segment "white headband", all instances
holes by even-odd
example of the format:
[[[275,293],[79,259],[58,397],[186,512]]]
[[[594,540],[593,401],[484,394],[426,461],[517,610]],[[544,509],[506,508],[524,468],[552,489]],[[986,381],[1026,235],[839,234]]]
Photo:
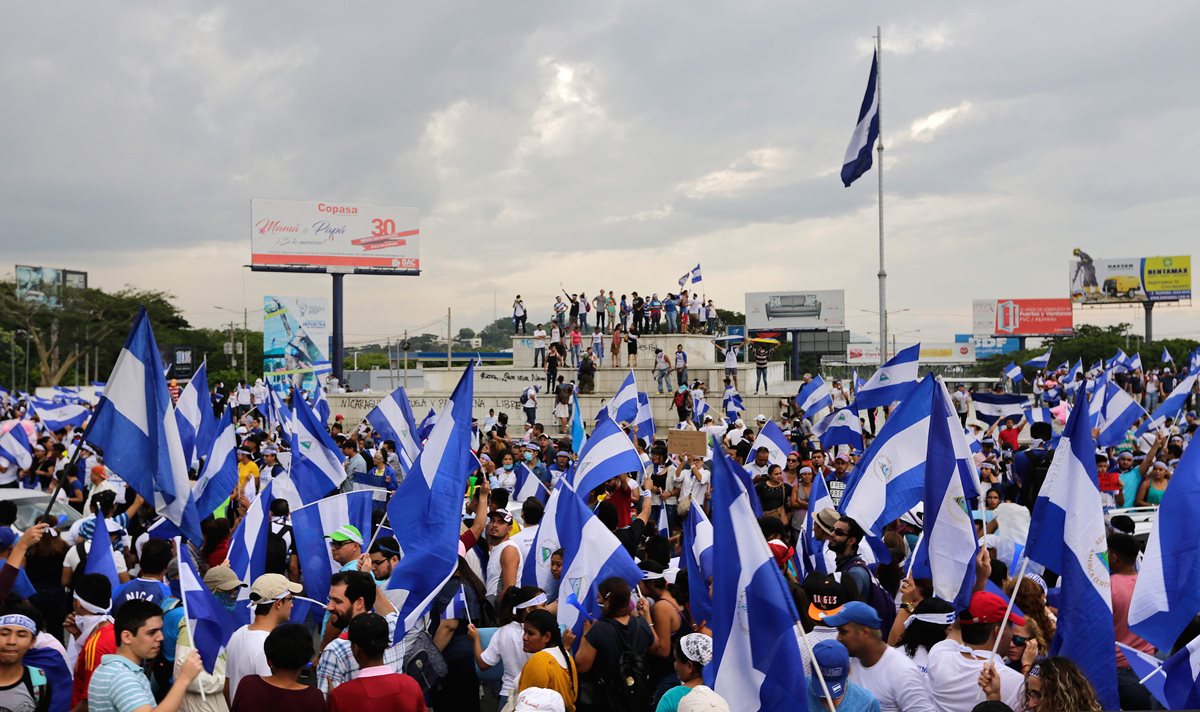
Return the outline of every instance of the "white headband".
[[[91,603],[82,598],[76,593],[74,596],[74,600],[80,604],[80,606],[90,613],[97,615],[105,615],[109,613],[109,607],[102,608]],[[110,608],[111,606],[111,598],[110,600]]]
[[[954,623],[955,615],[952,611],[947,613],[925,613],[912,615],[905,619],[903,625],[906,630],[914,620],[937,625],[950,625]]]
[[[527,601],[514,605],[514,611],[533,607],[534,606],[546,604],[549,600],[544,592],[538,594]]]
[[[21,614],[10,614],[8,615],[0,616],[0,628],[12,626],[25,628],[29,630],[33,635],[37,636],[37,626],[31,618]]]

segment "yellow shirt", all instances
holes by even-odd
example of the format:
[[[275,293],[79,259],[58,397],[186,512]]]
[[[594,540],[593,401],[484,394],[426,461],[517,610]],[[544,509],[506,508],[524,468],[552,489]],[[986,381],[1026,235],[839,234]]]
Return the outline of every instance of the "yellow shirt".
[[[556,647],[543,650],[533,655],[526,663],[522,669],[514,695],[527,688],[538,687],[550,689],[559,693],[564,700],[566,712],[574,712],[579,685],[577,671],[573,662],[567,659],[568,669],[564,669],[558,658],[563,654]]]
[[[237,494],[243,492],[249,478],[253,477],[255,481],[255,490],[258,490],[260,471],[258,465],[249,460],[244,463],[238,463],[238,481]]]

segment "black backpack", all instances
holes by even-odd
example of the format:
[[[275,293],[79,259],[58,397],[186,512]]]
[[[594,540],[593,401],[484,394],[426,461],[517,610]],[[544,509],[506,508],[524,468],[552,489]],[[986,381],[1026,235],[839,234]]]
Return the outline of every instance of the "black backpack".
[[[894,602],[894,597],[888,594],[866,564],[861,558],[855,558],[841,571],[842,576],[848,576],[850,568],[860,567],[868,574],[870,590],[866,592],[860,591],[860,599],[875,609],[881,618],[881,631],[890,631],[896,616],[896,606]]]
[[[600,679],[601,697],[607,699],[609,710],[643,710],[648,707],[650,688],[648,674],[645,665],[645,658],[649,644],[641,650],[636,649],[641,628],[636,618],[631,618],[632,633],[620,627],[610,619],[603,619],[604,623],[611,626],[616,634],[618,645],[618,651],[616,668],[612,673],[613,679]]]
[[[529,400],[529,393],[527,388],[525,391],[523,391],[520,397],[520,403],[524,408],[528,404]]]
[[[286,535],[291,533],[292,529],[291,525],[284,525],[279,532],[275,532],[272,528],[268,533],[265,552],[265,573],[287,574],[290,549]]]

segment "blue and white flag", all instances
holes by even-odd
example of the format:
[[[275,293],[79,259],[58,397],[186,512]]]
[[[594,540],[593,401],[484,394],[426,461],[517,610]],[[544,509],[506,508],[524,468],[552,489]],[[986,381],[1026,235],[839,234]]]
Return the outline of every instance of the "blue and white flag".
[[[927,374],[901,403],[879,431],[871,446],[856,465],[840,503],[840,511],[876,537],[882,536],[883,527],[907,512],[923,499],[928,438],[932,400],[943,388],[931,374]]]
[[[64,404],[60,405],[34,398],[30,398],[29,403],[30,409],[46,427],[51,432],[70,427],[78,428],[85,424],[92,413],[86,406],[79,404]]]
[[[814,530],[816,513],[835,506],[822,473],[814,473],[809,499],[809,505],[804,520],[799,544],[797,548],[802,565],[798,573],[802,576],[812,573],[829,574],[825,553],[825,543],[816,538]]]
[[[1049,360],[1051,355],[1052,349],[1048,349],[1045,353],[1028,361],[1023,364],[1024,367],[1042,370],[1048,368]]]
[[[807,384],[801,387],[794,400],[796,405],[811,421],[817,413],[827,408],[832,408],[832,400],[830,387],[825,382],[821,376],[817,375]]]
[[[856,406],[852,405],[837,410],[813,427],[813,433],[824,448],[829,449],[839,445],[847,445],[856,449],[862,449],[863,445],[862,430],[862,424]]]
[[[520,463],[516,466],[517,478],[513,493],[513,501],[523,503],[532,496],[545,506],[549,498],[549,492],[532,470],[525,463]]]
[[[1023,395],[1007,394],[996,394],[988,392],[974,394],[975,414],[976,419],[990,426],[1009,417],[1016,421],[1022,417],[1024,408],[1028,401],[1027,397]]]
[[[681,564],[687,575],[691,613],[695,622],[707,625],[711,620],[712,607],[708,583],[713,571],[712,546],[713,540],[712,525],[700,506],[691,506],[684,520],[682,533]]]
[[[208,452],[202,454],[205,459],[204,466],[193,488],[193,497],[198,515],[203,519],[211,515],[235,491],[239,479],[236,455],[237,445],[235,430],[232,420],[231,409],[227,406],[217,426],[219,433]]]
[[[568,488],[561,488],[555,514],[558,542],[563,551],[563,559],[559,596],[563,598],[573,595],[594,619],[602,618],[602,610],[597,600],[597,587],[603,581],[614,577],[624,579],[633,589],[642,578],[643,573],[617,538],[586,506],[579,496]],[[557,617],[559,624],[580,636],[585,618],[581,611],[573,606],[559,605]]]
[[[689,277],[689,273],[685,272],[678,280],[678,285],[681,289],[687,284]]]
[[[751,459],[760,447],[765,447],[769,452],[768,463],[779,465],[782,469],[786,464],[787,453],[792,452],[793,448],[787,437],[775,422],[768,420],[757,435],[751,447]]]
[[[200,656],[205,670],[211,675],[221,653],[234,633],[241,625],[241,621],[231,612],[218,602],[199,574],[187,548],[178,538],[176,543],[179,554],[179,588],[192,644]]]
[[[289,472],[293,486],[304,504],[310,504],[323,498],[341,486],[347,476],[343,464],[345,458],[333,440],[328,430],[306,403],[300,390],[294,388],[292,401],[293,407],[292,434],[290,440],[291,463]]]
[[[844,186],[848,187],[863,174],[871,168],[873,162],[872,153],[880,132],[879,107],[878,57],[876,53],[872,61],[867,88],[858,116],[858,120],[844,158],[840,176]],[[803,699],[802,696],[795,699]]]
[[[1067,393],[1073,397],[1081,382],[1078,377],[1082,370],[1082,364],[1081,359],[1077,359],[1075,363],[1069,370],[1067,375],[1062,381],[1064,389]]]
[[[710,413],[711,408],[704,399],[693,392],[691,396],[692,402],[692,418],[693,422],[697,428],[702,427],[704,417]]]
[[[609,400],[606,406],[608,414],[614,421],[631,423],[636,421],[638,412],[638,394],[634,372],[632,368],[613,398]]]
[[[324,380],[320,378],[316,378],[315,392],[312,406],[314,414],[318,417],[319,421],[323,426],[327,426],[330,419],[331,412],[331,408],[326,396]]]
[[[869,380],[856,390],[855,395],[856,409],[863,410],[885,406],[904,399],[915,387],[918,379],[920,344],[915,344],[898,352],[874,373]]]
[[[273,494],[274,480],[263,488],[248,508],[246,514],[230,536],[228,551],[228,562],[240,581],[249,585],[266,570],[266,549],[271,520],[270,505],[274,498]],[[242,589],[243,596],[248,596],[248,590]]]
[[[572,414],[570,423],[572,442],[572,451],[577,455],[580,453],[588,439],[585,430],[584,420],[578,398],[577,392],[572,395]]]
[[[1142,362],[1140,356],[1140,352],[1136,352],[1133,356],[1128,358],[1125,363],[1126,367],[1130,372],[1143,370]]]
[[[616,423],[611,420],[607,420],[597,426],[580,453],[574,468],[569,477],[564,477],[569,487],[583,497],[612,478],[630,473],[639,473],[642,469],[642,462],[634,446]]]
[[[431,407],[428,413],[418,425],[417,430],[417,434],[418,440],[422,443],[429,438],[432,431],[438,419],[438,413]]]
[[[98,508],[95,515],[95,523],[90,544],[87,551],[84,569],[84,574],[98,574],[105,575],[111,582],[113,589],[120,585],[111,538],[107,523],[102,512]]]
[[[644,392],[638,392],[637,396],[638,408],[636,417],[633,424],[636,428],[636,437],[645,439],[648,444],[653,442],[656,430],[655,428],[653,414],[648,394]]]
[[[1200,446],[1185,449],[1171,479],[1171,497],[1163,497],[1147,541],[1128,615],[1129,626],[1136,633],[1162,650],[1171,649],[1180,633],[1200,608],[1200,543],[1195,535],[1196,522],[1200,522]]]
[[[461,587],[453,596],[447,604],[441,615],[442,620],[457,620],[469,618],[469,611],[463,588]]]
[[[1106,361],[1105,367],[1107,371],[1114,373],[1120,373],[1128,371],[1128,357],[1123,350],[1119,348],[1114,356]]]
[[[570,491],[566,484],[571,474],[570,469],[560,479],[551,493],[544,510],[542,520],[535,533],[533,542],[520,569],[520,584],[524,586],[536,586],[544,591],[553,590],[554,582],[550,568],[552,555],[560,548],[560,539],[557,529],[557,511],[562,491]]]
[[[659,507],[658,515],[655,528],[659,536],[670,539],[670,530],[667,512],[668,507],[665,505]]]
[[[1026,421],[1031,424],[1036,423],[1051,423],[1055,422],[1055,418],[1050,408],[1042,407],[1026,407],[1023,411]]]
[[[1194,374],[1200,372],[1200,347],[1195,348],[1189,356],[1188,367],[1188,372]]]
[[[928,442],[924,500],[923,534],[913,555],[912,576],[916,578],[931,578],[935,595],[954,604],[956,611],[964,611],[968,608],[975,583],[975,557],[979,547],[965,493],[975,488],[967,482],[967,472],[958,467],[948,418],[953,414],[941,398],[933,398]]]
[[[1164,346],[1160,360],[1163,364],[1170,363],[1174,363],[1173,358],[1170,353],[1167,347]]]
[[[1091,434],[1086,405],[1080,402],[1072,411],[1034,506],[1025,552],[1029,559],[1059,573],[1062,592],[1059,603],[1057,630],[1048,654],[1068,656],[1082,669],[1096,691],[1099,700],[1105,709],[1118,709],[1114,631],[1111,625],[1096,625],[1096,620],[1111,620],[1112,611],[1104,513],[1095,460],[1096,443]]]
[[[1105,392],[1094,394],[1092,404],[1098,400],[1103,404],[1094,427],[1098,428],[1097,443],[1102,447],[1116,446],[1125,440],[1127,434],[1139,418],[1148,417],[1146,411],[1123,389],[1115,383],[1106,381]]]
[[[16,464],[19,469],[28,469],[33,465],[32,454],[32,447],[21,421],[12,421],[9,430],[0,435],[0,456],[9,461]]]
[[[1175,419],[1185,404],[1200,374],[1194,373],[1181,380],[1171,392],[1156,409],[1150,418],[1143,422],[1136,432],[1139,437],[1152,429],[1156,430],[1165,426],[1166,419],[1170,418]]]
[[[1170,657],[1162,666],[1162,670],[1165,675],[1163,686],[1164,701],[1171,710],[1200,709],[1200,638],[1194,638],[1183,648]]]
[[[409,400],[403,387],[399,387],[380,401],[365,419],[383,440],[391,440],[396,443],[398,451],[402,449],[410,462],[419,455],[419,445],[415,434],[417,429]]]
[[[856,396],[861,387],[867,382],[858,375],[857,368],[852,371],[851,381],[853,385],[853,392]]]
[[[214,420],[210,394],[207,386],[206,361],[203,361],[184,388],[175,404],[175,415],[184,452],[185,461],[190,465],[199,456],[204,454],[205,446],[197,446],[198,435],[205,429],[205,420]],[[208,427],[211,432],[212,425],[210,423]]]
[[[801,653],[795,629],[799,616],[786,581],[762,535],[749,500],[756,495],[743,487],[735,471],[740,468],[718,449],[714,454],[712,476],[712,502],[713,560],[720,563],[712,573],[712,600],[713,662],[704,669],[704,681],[739,712],[752,712],[789,709],[807,698]]]
[[[268,383],[268,396],[265,406],[265,418],[270,432],[274,433],[280,427],[289,438],[292,433],[292,411],[284,402],[284,398],[275,388],[273,384]]]
[[[326,535],[332,533],[342,526],[349,525],[355,526],[367,541],[370,537],[372,522],[371,515],[373,494],[369,489],[337,494],[303,506],[291,512],[291,522],[296,551],[299,558],[300,570],[304,572],[305,596],[323,602],[327,601],[331,576],[343,566],[334,561]],[[368,547],[365,540],[362,545],[365,554]]]
[[[1023,380],[1023,375],[1020,367],[1015,362],[1011,362],[1005,366],[1002,373],[1004,377],[1015,383]]]
[[[701,282],[702,278],[701,273],[701,265],[698,263],[691,271],[691,283],[697,283]]]
[[[724,395],[723,400],[723,409],[726,414],[726,419],[730,421],[736,420],[745,409],[741,395],[736,390],[728,389]]]
[[[401,591],[397,606],[401,620],[394,631],[397,643],[425,613],[438,593],[456,570],[463,501],[472,464],[464,455],[470,451],[474,369],[473,364],[468,364],[409,474],[399,486],[388,503],[387,514],[396,538],[405,553],[388,582],[387,588]]]
[[[84,440],[103,449],[106,465],[148,502],[152,502],[155,510],[177,526],[186,538],[196,544],[203,540],[199,519],[191,495],[191,482],[175,415],[161,368],[161,356],[144,306],[139,312],[108,380],[108,386],[83,436]]]
[[[1117,641],[1117,648],[1124,656],[1130,667],[1142,684],[1160,704],[1167,705],[1166,696],[1163,689],[1166,676],[1162,670],[1162,663],[1153,655]]]

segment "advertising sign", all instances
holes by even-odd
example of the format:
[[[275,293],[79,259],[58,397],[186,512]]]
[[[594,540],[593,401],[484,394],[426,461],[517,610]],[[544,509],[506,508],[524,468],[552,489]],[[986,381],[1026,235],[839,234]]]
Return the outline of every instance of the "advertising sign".
[[[1029,299],[973,300],[973,334],[977,336],[1040,336],[1069,335],[1073,333],[1073,314],[1071,300],[1061,299]]]
[[[815,290],[813,291],[747,293],[745,297],[746,307],[746,326],[750,329],[784,330],[789,329],[843,329],[845,325],[845,290]]]
[[[955,334],[955,343],[972,343],[975,348],[976,359],[983,359],[993,356],[1019,351],[1021,347],[1021,339],[1017,337],[1004,337],[976,336],[969,334]]]
[[[1163,256],[1117,259],[1097,260],[1076,247],[1070,266],[1070,293],[1072,302],[1084,304],[1129,304],[1186,300],[1191,298],[1190,256]]]
[[[77,289],[87,289],[87,272],[35,266],[15,265],[16,297],[23,301],[56,308],[61,306],[62,292],[64,288]]]
[[[295,385],[310,394],[315,394],[319,377],[329,373],[330,319],[327,300],[323,298],[264,296],[264,326],[263,333],[264,375],[272,384],[288,392]]]
[[[295,266],[330,268],[369,268],[377,270],[419,270],[419,246],[418,209],[409,207],[389,207],[358,204],[255,199],[251,201],[252,216],[251,267],[270,266],[276,267]]]
[[[173,350],[172,365],[170,373],[170,377],[175,379],[186,380],[191,379],[194,374],[195,368],[195,351],[194,347],[188,346],[176,346]]]
[[[976,353],[973,343],[929,342],[922,342],[919,358],[919,363],[933,365],[956,364],[967,364],[976,362]],[[877,366],[881,361],[879,344],[851,344],[847,349],[847,363],[851,365],[868,365]],[[889,359],[898,352],[914,344],[904,342],[889,350]]]

